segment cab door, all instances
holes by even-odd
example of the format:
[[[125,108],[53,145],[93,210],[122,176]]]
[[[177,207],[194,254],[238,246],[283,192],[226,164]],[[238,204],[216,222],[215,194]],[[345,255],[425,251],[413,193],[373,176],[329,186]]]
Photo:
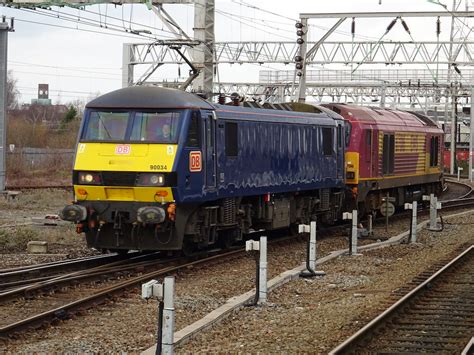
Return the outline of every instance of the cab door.
[[[205,169],[205,184],[207,189],[212,190],[216,188],[217,175],[216,168],[216,125],[217,117],[213,111],[204,111],[200,113],[203,118],[204,143]]]

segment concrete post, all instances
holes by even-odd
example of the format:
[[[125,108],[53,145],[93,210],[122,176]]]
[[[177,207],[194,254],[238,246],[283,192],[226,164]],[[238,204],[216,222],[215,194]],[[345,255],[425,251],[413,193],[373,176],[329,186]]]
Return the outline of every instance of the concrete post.
[[[260,239],[260,251],[259,274],[259,280],[260,278],[259,287],[259,304],[265,304],[267,301],[267,237],[263,235]]]
[[[357,254],[357,237],[358,231],[357,220],[358,222],[357,210],[353,210],[352,215],[352,222],[351,241],[350,254],[353,255]]]
[[[410,234],[409,243],[415,243],[417,239],[416,232],[417,234],[417,201],[413,201],[410,205],[410,203],[405,203],[405,209],[411,209],[412,211],[412,216],[410,230]]]
[[[310,231],[309,252],[309,267],[313,270],[317,269],[316,268],[316,221],[311,221],[310,226]]]
[[[175,282],[174,277],[170,276],[164,278],[164,299],[163,320],[162,327],[163,331],[162,336],[162,353],[166,355],[173,355],[174,331],[174,320],[175,316],[174,301],[174,287]]]
[[[437,221],[437,210],[441,208],[441,203],[438,202],[438,198],[433,194],[430,194],[430,196],[423,196],[423,200],[429,200],[430,202],[430,221],[429,228],[427,228],[431,231],[439,231],[442,229],[438,226]]]
[[[457,173],[457,181],[460,181],[460,174],[462,170],[463,172],[463,168],[459,167],[458,166]]]
[[[350,240],[349,255],[353,256],[358,255],[362,255],[357,253],[357,247],[358,227],[357,223],[358,221],[357,210],[353,210],[351,214],[347,212],[343,213],[343,219],[351,219],[352,221],[351,237]]]

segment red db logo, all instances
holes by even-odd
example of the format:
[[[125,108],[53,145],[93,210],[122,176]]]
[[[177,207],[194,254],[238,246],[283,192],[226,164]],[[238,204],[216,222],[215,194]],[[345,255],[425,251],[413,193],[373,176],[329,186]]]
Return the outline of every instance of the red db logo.
[[[192,151],[191,153],[190,151],[189,162],[189,168],[191,172],[199,172],[202,170],[201,153],[200,151]]]
[[[131,152],[131,146],[129,145],[117,145],[115,148],[115,154],[120,155],[129,155]]]

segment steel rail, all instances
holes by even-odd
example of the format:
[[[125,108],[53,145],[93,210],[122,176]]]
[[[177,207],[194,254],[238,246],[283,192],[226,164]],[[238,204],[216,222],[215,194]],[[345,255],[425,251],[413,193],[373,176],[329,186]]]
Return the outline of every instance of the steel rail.
[[[474,251],[474,245],[472,245],[455,258],[418,286],[404,296],[398,301],[391,306],[338,346],[330,351],[329,355],[336,355],[348,352],[362,339],[371,333],[375,328],[401,309],[405,305],[416,297],[423,291],[426,289],[431,288],[431,284],[447,271],[458,264],[462,260]]]
[[[82,268],[94,267],[109,264],[114,262],[132,259],[141,255],[139,252],[135,252],[122,255],[118,254],[103,255],[67,260],[62,260],[43,264],[31,265],[24,267],[0,270],[0,287],[4,283],[21,280],[26,280],[33,275],[34,276],[39,274],[44,275],[55,273],[59,271],[70,271]]]
[[[5,286],[8,287],[21,286],[19,287],[10,289],[0,293],[0,301],[5,301],[25,295],[31,296],[34,293],[47,289],[51,289],[62,285],[63,286],[79,280],[99,278],[99,277],[114,273],[118,273],[143,267],[156,264],[160,264],[164,262],[172,262],[172,259],[162,260],[164,259],[147,260],[156,257],[156,254],[145,254],[122,260],[120,260],[91,268],[64,274],[38,279],[30,283],[29,284],[27,279],[23,284],[21,282],[17,283],[6,284]]]
[[[244,253],[245,251],[241,248],[222,254],[215,255],[204,259],[186,263],[176,266],[165,267],[165,268],[147,273],[115,285],[103,289],[96,293],[78,300],[30,317],[0,328],[0,338],[5,338],[14,333],[30,327],[38,327],[55,319],[67,319],[72,312],[81,309],[86,309],[104,302],[109,298],[127,289],[132,288],[148,280],[181,270],[193,266],[202,265],[210,262],[228,258],[228,257]]]
[[[463,199],[468,197],[469,196],[474,193],[474,188],[470,185],[466,183],[454,180],[448,179],[446,179],[446,182],[449,183],[464,187],[469,191],[462,195],[456,199]],[[442,200],[439,201],[442,202]]]

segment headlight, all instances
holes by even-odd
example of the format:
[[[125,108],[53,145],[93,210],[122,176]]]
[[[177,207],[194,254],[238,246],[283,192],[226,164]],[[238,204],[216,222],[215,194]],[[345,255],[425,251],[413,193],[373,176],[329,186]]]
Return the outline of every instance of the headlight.
[[[140,186],[163,186],[165,183],[165,178],[163,174],[147,173],[143,173],[145,174],[140,174],[137,181],[137,185]]]
[[[101,177],[100,173],[92,172],[79,172],[78,177],[78,182],[79,184],[96,185],[100,185],[102,181],[101,182]]]

